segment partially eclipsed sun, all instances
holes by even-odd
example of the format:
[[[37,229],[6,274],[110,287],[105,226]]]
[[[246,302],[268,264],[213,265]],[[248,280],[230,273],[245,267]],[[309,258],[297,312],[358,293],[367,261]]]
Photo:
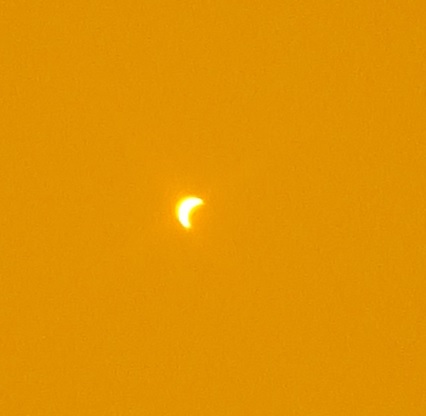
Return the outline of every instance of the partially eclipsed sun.
[[[204,204],[204,202],[201,198],[190,196],[192,197],[185,197],[179,201],[176,207],[176,214],[180,223],[182,224],[182,226],[188,229],[191,228],[191,224],[190,220],[193,210],[200,206]]]

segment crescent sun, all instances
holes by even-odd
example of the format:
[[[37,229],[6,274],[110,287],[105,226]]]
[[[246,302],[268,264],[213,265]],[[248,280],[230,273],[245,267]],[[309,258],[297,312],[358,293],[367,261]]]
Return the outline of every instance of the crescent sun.
[[[194,209],[204,204],[204,201],[200,198],[191,196],[193,197],[186,197],[179,201],[176,208],[176,212],[178,219],[182,226],[188,229],[191,228],[191,224],[190,219],[192,213]]]

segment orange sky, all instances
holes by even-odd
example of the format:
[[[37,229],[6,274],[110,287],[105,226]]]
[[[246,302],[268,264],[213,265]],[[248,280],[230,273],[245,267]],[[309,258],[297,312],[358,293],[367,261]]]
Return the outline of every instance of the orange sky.
[[[426,6],[424,1],[134,1],[30,1],[2,1],[0,9],[0,414],[6,416],[140,416],[235,416],[330,415],[419,416],[426,415],[426,158],[425,135]],[[175,203],[187,193],[202,197],[206,204],[195,213],[193,230],[184,230],[175,219]]]

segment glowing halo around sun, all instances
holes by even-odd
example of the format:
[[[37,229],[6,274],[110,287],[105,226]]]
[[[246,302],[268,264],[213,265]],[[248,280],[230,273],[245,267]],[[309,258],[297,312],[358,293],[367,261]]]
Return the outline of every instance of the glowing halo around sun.
[[[179,221],[184,228],[189,229],[192,227],[191,221],[191,216],[194,210],[200,206],[204,204],[204,201],[200,198],[193,196],[188,196],[190,197],[185,197],[181,199],[178,203],[176,207],[176,214]]]

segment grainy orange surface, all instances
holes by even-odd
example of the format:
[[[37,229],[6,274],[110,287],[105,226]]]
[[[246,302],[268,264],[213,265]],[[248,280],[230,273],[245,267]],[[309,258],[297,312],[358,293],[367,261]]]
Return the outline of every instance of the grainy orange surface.
[[[264,1],[8,0],[0,3],[0,415],[5,416],[353,416],[425,416],[426,410],[426,8],[424,1]],[[188,193],[203,198],[206,204],[194,213],[192,230],[184,230],[175,218],[175,203]]]

